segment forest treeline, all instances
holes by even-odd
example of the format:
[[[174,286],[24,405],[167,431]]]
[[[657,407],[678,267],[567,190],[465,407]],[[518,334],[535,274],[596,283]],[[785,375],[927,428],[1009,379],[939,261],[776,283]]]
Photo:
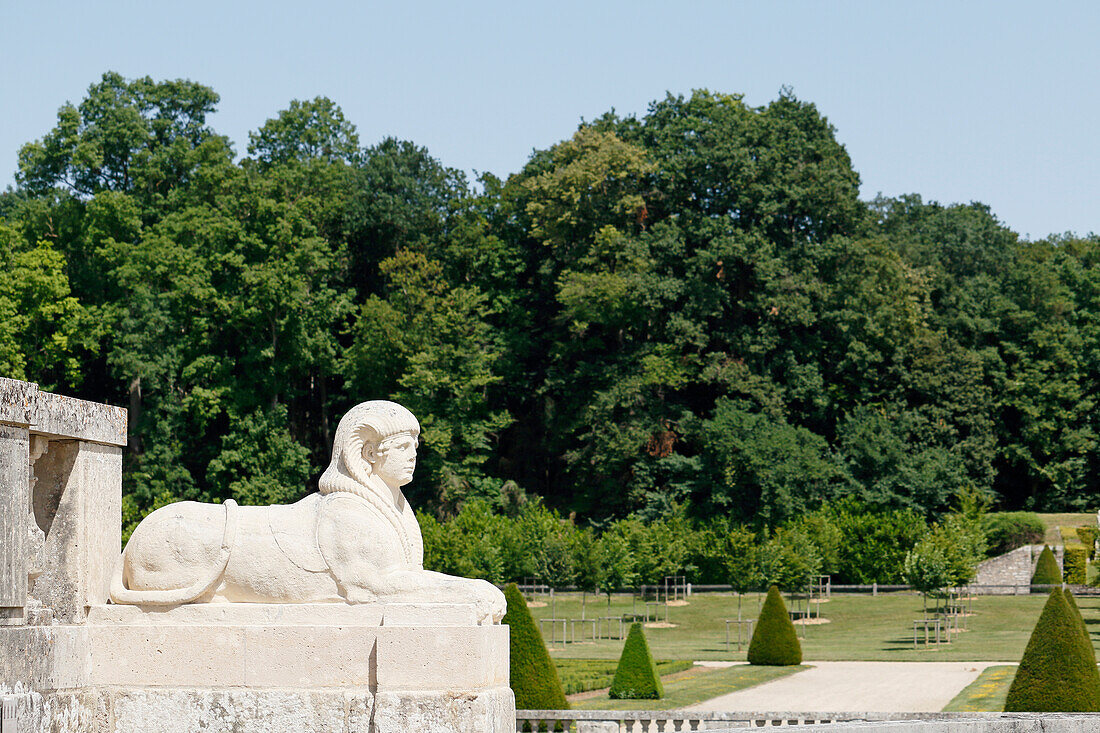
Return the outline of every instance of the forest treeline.
[[[733,95],[700,91],[654,101],[642,117],[605,114],[554,145],[534,151],[524,168],[503,181],[487,174],[472,182],[412,142],[390,139],[366,146],[336,104],[325,98],[293,102],[252,133],[243,152],[208,124],[219,95],[197,82],[132,79],[108,72],[75,104],[61,106],[55,127],[19,150],[16,185],[0,196],[0,374],[39,382],[44,389],[129,407],[131,423],[125,474],[127,523],[171,499],[291,501],[314,489],[341,413],[363,399],[390,398],[409,406],[423,423],[421,459],[410,500],[446,517],[474,497],[502,507],[536,498],[595,527],[631,515],[646,521],[677,512],[775,526],[838,500],[936,517],[963,491],[978,491],[1005,509],[1071,510],[1086,507],[1097,491],[1100,354],[1100,239],[1067,235],[1029,242],[1003,226],[986,206],[925,203],[918,195],[860,201],[858,173],[821,112],[787,91],[762,108]]]

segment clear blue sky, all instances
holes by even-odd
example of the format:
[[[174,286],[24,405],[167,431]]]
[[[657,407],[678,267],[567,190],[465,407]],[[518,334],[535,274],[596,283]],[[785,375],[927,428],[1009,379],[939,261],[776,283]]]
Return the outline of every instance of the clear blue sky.
[[[294,99],[326,95],[341,105],[367,145],[391,134],[425,146],[446,165],[506,175],[520,168],[531,152],[570,136],[579,121],[615,108],[620,114],[643,113],[651,100],[700,88],[744,94],[748,104],[765,105],[785,84],[828,116],[862,177],[864,198],[913,192],[941,202],[983,201],[1011,228],[1034,239],[1055,232],[1100,233],[1100,5],[1094,2],[1032,3],[1008,2],[655,2],[362,2],[306,1],[72,2],[0,0],[0,188],[13,180],[18,147],[51,129],[60,104],[79,101],[88,85],[109,69],[129,77],[190,78],[213,87],[222,97],[212,124],[244,153],[248,134]]]

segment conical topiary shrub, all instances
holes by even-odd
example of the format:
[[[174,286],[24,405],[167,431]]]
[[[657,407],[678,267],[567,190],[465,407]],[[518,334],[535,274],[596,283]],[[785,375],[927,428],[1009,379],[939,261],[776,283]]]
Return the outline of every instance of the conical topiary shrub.
[[[663,688],[641,623],[633,623],[628,634],[608,696],[613,699],[657,699],[663,697]]]
[[[1092,643],[1091,638],[1078,605],[1072,593],[1068,590],[1064,590],[1063,594],[1066,600],[1078,621],[1084,639],[1094,665],[1097,663],[1094,647]]]
[[[776,586],[772,585],[769,590],[753,633],[748,652],[748,663],[755,665],[781,666],[802,664],[802,652],[795,630],[784,602]]]
[[[1062,574],[1053,552],[1048,546],[1044,546],[1037,563],[1036,569],[1031,581],[1031,585],[1050,585],[1061,584],[1062,580]]]
[[[557,670],[550,658],[541,635],[517,586],[512,582],[505,590],[507,610],[502,622],[510,627],[510,685],[514,693],[516,708],[524,710],[557,709],[568,709],[569,705],[566,700]]]
[[[1080,622],[1060,589],[1052,590],[1031,636],[1006,700],[1005,712],[1089,712],[1100,711],[1100,673],[1082,635]]]

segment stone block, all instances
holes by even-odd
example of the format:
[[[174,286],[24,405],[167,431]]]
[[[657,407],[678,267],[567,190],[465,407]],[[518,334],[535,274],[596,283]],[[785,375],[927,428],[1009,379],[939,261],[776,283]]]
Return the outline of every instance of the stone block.
[[[181,733],[200,730],[206,733],[267,733],[271,731],[316,731],[320,733],[342,733],[346,731],[348,701],[343,694],[287,690],[232,690],[160,689],[116,691],[111,698],[116,733]]]
[[[495,733],[511,733],[516,729],[514,698],[511,688],[503,687],[478,693],[462,692],[440,693],[378,692],[375,697],[374,722],[372,733],[456,733],[460,732]]]
[[[75,689],[88,685],[87,630],[82,627],[69,625],[65,626],[19,626],[0,629],[0,686],[23,684],[39,692],[63,689]]]
[[[33,422],[36,409],[38,389],[36,384],[0,377],[0,423],[8,423],[27,427]]]
[[[436,688],[445,680],[447,689],[479,690],[508,684],[508,628],[504,626],[476,626],[472,627],[443,627],[431,629],[429,634],[424,629],[393,627],[378,636],[377,669],[378,690],[420,690]]]
[[[114,686],[175,687],[239,686],[246,682],[245,627],[207,627],[200,630],[193,627],[151,626],[88,626],[89,684]]]
[[[30,561],[28,550],[28,526],[30,511],[29,480],[29,462],[30,438],[27,428],[0,424],[0,543],[4,556],[0,566],[0,625],[22,623],[28,594],[28,572]]]
[[[34,497],[35,520],[44,533],[45,566],[30,592],[30,596],[52,610],[58,622],[81,623],[88,607],[105,603],[108,597],[111,579],[121,548],[121,486],[122,452],[120,447],[75,440],[51,440],[45,452],[34,464]]]
[[[245,644],[247,651],[247,663],[243,680],[251,687],[354,688],[373,688],[377,683],[374,666],[374,652],[378,633],[387,633],[382,629],[360,626],[283,626],[279,627],[245,627]]]

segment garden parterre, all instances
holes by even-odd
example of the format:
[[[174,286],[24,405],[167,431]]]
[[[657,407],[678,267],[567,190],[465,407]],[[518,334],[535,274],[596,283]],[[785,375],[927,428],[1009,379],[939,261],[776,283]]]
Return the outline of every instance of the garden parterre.
[[[1046,599],[1045,594],[1026,596],[974,596],[971,605],[973,615],[963,619],[967,630],[952,635],[952,643],[914,649],[911,621],[921,617],[922,600],[918,594],[905,592],[858,595],[835,594],[820,606],[825,623],[798,627],[805,660],[922,661],[1017,661],[1021,656]],[[668,608],[670,627],[650,627],[645,630],[653,653],[657,659],[746,660],[747,642],[737,652],[735,643],[727,653],[725,642],[725,619],[737,619],[738,597],[728,593],[698,593],[691,596],[687,605]],[[586,640],[563,645],[559,641],[550,648],[553,658],[617,659],[622,649],[623,640]],[[614,594],[609,609],[606,597],[587,594],[585,614],[589,618],[645,612],[643,601],[634,602],[629,594]],[[554,603],[531,608],[535,620],[549,618],[581,618],[581,593],[555,594]],[[1078,601],[1095,645],[1100,624],[1100,600],[1082,597]],[[758,594],[746,594],[742,600],[742,618],[750,619],[758,616]],[[549,625],[544,625],[544,635],[549,639]]]

